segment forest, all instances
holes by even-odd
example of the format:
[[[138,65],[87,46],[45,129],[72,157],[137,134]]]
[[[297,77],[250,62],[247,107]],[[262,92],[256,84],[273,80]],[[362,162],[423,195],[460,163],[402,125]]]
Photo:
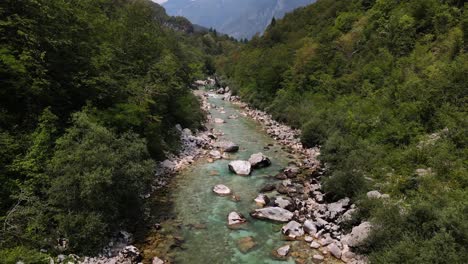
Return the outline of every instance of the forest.
[[[47,254],[56,255],[66,237],[67,250],[76,254],[95,254],[115,231],[141,225],[142,212],[145,207],[142,195],[148,192],[154,177],[155,163],[179,148],[179,137],[175,125],[193,129],[201,128],[204,117],[197,100],[190,90],[192,82],[214,72],[212,56],[236,45],[232,38],[208,32],[197,33],[189,21],[181,17],[169,17],[160,6],[144,0],[5,0],[0,3],[0,220],[0,262],[15,263],[19,255],[24,263],[48,263]]]
[[[370,220],[376,228],[360,251],[369,255],[371,263],[465,263],[468,258],[468,183],[467,162],[468,24],[468,6],[461,0],[416,0],[408,1],[386,0],[319,0],[314,4],[294,11],[281,20],[273,20],[264,35],[257,35],[243,47],[217,59],[217,69],[238,95],[249,103],[270,113],[277,119],[302,130],[302,143],[307,146],[321,145],[320,158],[326,168],[325,190],[330,201],[347,196],[357,201],[359,209],[350,222],[358,223],[364,219]],[[374,201],[366,198],[366,191],[377,190],[390,195],[389,199]]]

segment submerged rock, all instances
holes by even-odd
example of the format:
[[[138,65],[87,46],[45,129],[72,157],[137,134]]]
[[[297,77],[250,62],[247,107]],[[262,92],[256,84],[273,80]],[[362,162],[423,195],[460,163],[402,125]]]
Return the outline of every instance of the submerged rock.
[[[256,169],[259,168],[267,167],[271,165],[271,162],[269,158],[267,157],[262,153],[257,153],[251,155],[248,161],[250,162],[252,167]]]
[[[254,237],[249,236],[248,237],[244,237],[237,240],[236,242],[237,246],[241,252],[245,254],[252,250],[257,245],[253,238]]]
[[[241,175],[245,176],[250,175],[251,171],[251,165],[248,161],[236,160],[231,162],[230,162],[228,166],[229,166],[229,170],[237,174],[237,175]]]
[[[230,188],[222,184],[219,184],[213,187],[213,192],[215,192],[217,194],[222,196],[231,194],[231,192]]]
[[[263,208],[257,209],[250,213],[251,216],[258,219],[266,220],[270,220],[280,222],[287,222],[291,220],[293,218],[294,214],[291,212],[285,209],[278,207],[265,207],[267,208]]]
[[[241,214],[234,211],[230,213],[229,212],[228,219],[228,226],[230,227],[234,227],[247,222],[246,218]]]

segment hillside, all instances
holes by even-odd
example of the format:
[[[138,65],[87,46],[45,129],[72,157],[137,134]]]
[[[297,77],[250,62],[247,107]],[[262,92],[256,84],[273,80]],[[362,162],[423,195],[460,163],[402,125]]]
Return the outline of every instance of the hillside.
[[[446,1],[426,0],[404,1],[356,0],[350,1],[320,0],[314,4],[291,13],[270,26],[262,37],[255,37],[244,47],[217,61],[218,69],[224,74],[229,84],[244,100],[271,113],[276,119],[302,129],[302,143],[307,146],[321,145],[321,160],[327,167],[324,185],[329,200],[352,196],[360,209],[350,222],[358,223],[363,220],[370,220],[375,228],[373,234],[359,250],[370,255],[371,263],[463,263],[467,260],[468,224],[467,213],[468,208],[467,133],[468,34],[468,11],[464,1]],[[369,199],[365,194],[373,189],[390,195],[389,199]]]
[[[298,7],[304,6],[313,2],[315,0],[226,0],[222,1],[216,0],[199,0],[195,1],[189,0],[168,0],[162,4],[169,14],[176,16],[182,16],[187,18],[192,22],[209,28],[213,28],[220,32],[230,35],[238,39],[245,38],[251,38],[254,34],[263,32],[273,17],[279,18],[284,16],[285,13],[289,12]]]
[[[236,45],[227,36],[217,36],[212,33],[192,34],[193,25],[184,18],[168,16],[161,6],[145,0],[60,1],[56,0],[7,0],[0,3],[0,153],[0,218],[2,225],[0,232],[0,263],[15,263],[21,256],[23,263],[49,263],[47,255],[39,253],[39,249],[53,256],[65,251],[80,254],[93,254],[101,250],[115,232],[123,228],[130,230],[145,223],[143,195],[148,193],[153,182],[156,161],[163,160],[167,155],[179,151],[180,134],[174,125],[179,124],[184,128],[200,129],[205,118],[198,101],[191,91],[193,81],[213,72],[212,56]]]

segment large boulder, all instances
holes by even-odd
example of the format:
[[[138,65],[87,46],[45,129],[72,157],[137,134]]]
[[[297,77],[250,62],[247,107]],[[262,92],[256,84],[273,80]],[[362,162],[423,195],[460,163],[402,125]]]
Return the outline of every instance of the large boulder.
[[[236,152],[239,150],[239,146],[236,144],[232,142],[228,141],[220,141],[215,143],[214,146],[220,149],[224,152]]]
[[[219,88],[217,91],[218,94],[224,94],[225,93],[225,89],[223,88]]]
[[[250,162],[252,167],[256,169],[259,168],[267,167],[271,165],[271,162],[269,158],[267,157],[262,153],[257,153],[251,155],[248,161]]]
[[[370,222],[363,222],[358,226],[353,227],[352,232],[346,235],[342,238],[341,242],[350,246],[351,247],[356,247],[361,245],[368,237],[370,233],[372,226]]]
[[[263,208],[257,209],[250,213],[251,216],[258,219],[266,220],[270,220],[280,222],[288,222],[293,218],[294,214],[291,212],[285,209],[278,207],[265,207],[267,208]]]
[[[291,221],[284,226],[283,226],[281,230],[283,234],[289,237],[294,239],[294,238],[303,236],[304,235],[304,231],[302,225],[299,223],[295,221]]]
[[[250,175],[251,171],[251,165],[248,161],[238,160],[234,160],[236,161],[231,161],[228,166],[230,171],[231,171],[239,175],[245,176]]]
[[[219,184],[213,187],[213,192],[214,192],[219,195],[224,196],[231,194],[231,192],[230,188],[222,184]]]
[[[243,224],[247,222],[246,218],[241,214],[234,211],[232,212],[230,212],[228,216],[228,226],[231,227],[235,227],[241,224]]]

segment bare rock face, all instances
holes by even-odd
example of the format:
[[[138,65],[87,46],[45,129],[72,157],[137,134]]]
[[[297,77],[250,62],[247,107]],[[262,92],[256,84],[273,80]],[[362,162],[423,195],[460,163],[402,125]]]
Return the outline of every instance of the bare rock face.
[[[341,242],[350,246],[351,247],[356,247],[362,244],[365,240],[369,236],[372,226],[370,222],[363,222],[358,226],[353,227],[352,231],[351,233],[346,235],[342,238]]]
[[[245,176],[250,175],[251,171],[251,165],[248,161],[236,160],[231,162],[230,162],[228,166],[229,166],[229,170],[235,173],[235,174]]]
[[[299,237],[304,235],[304,231],[302,225],[299,223],[295,221],[290,221],[289,223],[282,227],[282,230],[281,230],[283,234],[288,236],[289,237],[295,239],[293,238]]]
[[[213,187],[213,192],[214,192],[219,195],[224,196],[231,194],[231,192],[230,188],[222,184],[219,184]]]
[[[248,161],[250,162],[252,167],[255,169],[271,166],[271,162],[269,158],[267,157],[262,153],[257,153],[251,155]]]
[[[247,222],[246,218],[241,214],[233,211],[234,212],[229,213],[228,218],[228,226],[230,227],[234,227]]]
[[[255,218],[265,220],[270,220],[280,222],[288,222],[293,218],[294,214],[291,212],[285,209],[278,207],[265,207],[267,208],[262,208],[254,210],[250,215]]]

